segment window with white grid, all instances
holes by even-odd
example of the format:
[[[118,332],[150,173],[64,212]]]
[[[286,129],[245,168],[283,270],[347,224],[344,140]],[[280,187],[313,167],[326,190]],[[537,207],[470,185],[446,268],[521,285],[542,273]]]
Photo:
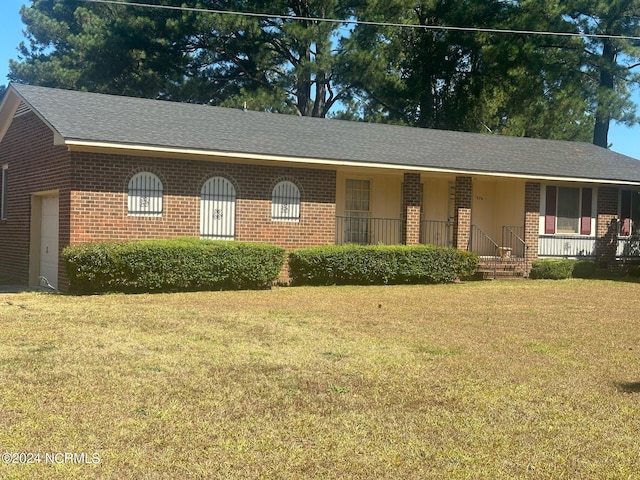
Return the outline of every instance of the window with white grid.
[[[301,200],[300,191],[294,183],[290,181],[280,181],[274,188],[272,194],[272,221],[281,221],[298,222],[300,219],[300,208]]]
[[[370,180],[347,179],[346,184],[345,207],[345,218],[344,238],[346,243],[366,244],[369,240],[370,195]]]
[[[163,185],[160,179],[154,174],[150,172],[139,172],[130,179],[128,187],[128,215],[135,216],[161,216],[163,205]]]

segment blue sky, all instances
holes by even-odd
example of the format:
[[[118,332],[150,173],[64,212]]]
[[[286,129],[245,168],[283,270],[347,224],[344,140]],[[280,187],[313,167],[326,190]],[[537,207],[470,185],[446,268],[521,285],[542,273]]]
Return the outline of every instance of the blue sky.
[[[18,54],[16,49],[23,37],[22,31],[23,27],[19,13],[21,5],[28,2],[24,0],[0,0],[0,84],[7,84],[8,63],[10,58],[17,59]],[[640,126],[630,128],[612,123],[608,140],[612,145],[611,150],[636,158],[640,160]],[[636,88],[634,98],[640,109],[640,90]]]

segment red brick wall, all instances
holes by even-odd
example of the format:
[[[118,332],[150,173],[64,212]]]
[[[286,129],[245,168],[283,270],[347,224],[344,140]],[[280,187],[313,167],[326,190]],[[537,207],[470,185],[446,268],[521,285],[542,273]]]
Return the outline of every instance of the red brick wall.
[[[75,185],[72,197],[71,245],[92,240],[162,238],[200,235],[200,190],[205,181],[213,176],[225,176],[236,186],[236,240],[267,242],[289,249],[334,243],[335,233],[335,171],[303,168],[234,164],[209,161],[179,160],[117,155],[73,153],[73,167]],[[161,217],[127,216],[127,186],[129,178],[139,171],[153,171],[163,182],[163,213]],[[282,179],[290,180],[297,184],[301,192],[301,217],[299,222],[275,222],[271,220],[271,198],[273,187]]]
[[[14,119],[0,146],[0,165],[9,164],[8,219],[0,223],[0,281],[28,284],[31,217],[31,198],[33,193],[58,190],[59,194],[60,229],[59,234],[59,251],[67,246],[85,242],[112,239],[168,238],[180,236],[199,236],[200,188],[209,177],[220,175],[229,178],[237,188],[236,225],[236,241],[258,241],[276,244],[288,249],[333,243],[335,235],[335,171],[318,169],[234,164],[209,161],[178,160],[107,154],[69,153],[66,148],[53,146],[53,133],[31,113]],[[163,181],[163,215],[159,217],[127,216],[127,185],[131,176],[140,171],[152,171]],[[301,217],[299,222],[272,222],[271,217],[271,193],[277,182],[285,179],[295,182],[301,190]],[[64,265],[60,260],[59,285],[62,290],[68,285]]]
[[[468,246],[471,233],[471,219],[472,197],[472,177],[456,177],[455,184],[455,209],[456,223],[454,233],[454,244],[457,249],[462,250],[468,250]]]
[[[404,243],[408,245],[418,244],[420,240],[421,194],[422,194],[421,185],[421,176],[417,173],[405,173],[403,181],[403,205],[402,207],[404,224]]]
[[[8,184],[7,221],[0,221],[0,281],[27,285],[29,280],[29,262],[31,207],[31,198],[33,193],[55,190],[59,191],[60,224],[59,233],[59,252],[69,243],[69,196],[71,179],[70,158],[66,148],[53,146],[53,133],[31,112],[14,119],[0,145],[0,165],[8,164],[9,180]],[[63,285],[67,282],[64,266],[59,262],[59,283]]]
[[[525,242],[527,250],[527,257],[528,263],[527,268],[531,268],[531,262],[537,258],[538,254],[539,228],[540,216],[540,203],[541,187],[540,183],[526,182],[525,187],[525,217],[524,221],[525,229]]]

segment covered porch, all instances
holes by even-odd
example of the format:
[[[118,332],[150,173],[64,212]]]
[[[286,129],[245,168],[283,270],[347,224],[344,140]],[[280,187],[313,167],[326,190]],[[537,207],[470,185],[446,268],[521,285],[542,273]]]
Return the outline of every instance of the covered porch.
[[[498,272],[502,269],[510,269],[522,276],[527,276],[532,261],[538,258],[569,258],[597,260],[603,266],[608,263],[640,257],[640,231],[635,231],[630,225],[640,225],[640,193],[628,191],[616,186],[554,182],[550,184],[522,179],[416,173],[375,174],[357,177],[348,172],[340,172],[338,176],[335,229],[335,244],[353,243],[366,245],[427,244],[476,252],[488,271]],[[632,219],[634,210],[638,212],[638,220]],[[572,227],[572,233],[564,233]]]
[[[455,177],[448,175],[425,176],[415,173],[373,173],[363,176],[361,172],[344,171],[338,173],[336,195],[335,244],[355,243],[363,245],[430,244],[446,247],[455,247]]]
[[[520,276],[524,275],[528,264],[528,248],[525,241],[525,226],[521,223],[524,216],[524,182],[507,179],[474,180],[470,178],[444,174],[430,175],[406,172],[400,175],[358,176],[345,172],[337,175],[336,232],[336,244],[346,244],[351,243],[364,245],[427,244],[473,251],[495,272],[503,265],[507,269],[518,270]]]

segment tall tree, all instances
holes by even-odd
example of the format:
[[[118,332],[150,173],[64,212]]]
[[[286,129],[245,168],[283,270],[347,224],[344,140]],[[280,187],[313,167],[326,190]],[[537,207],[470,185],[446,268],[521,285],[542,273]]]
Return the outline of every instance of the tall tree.
[[[10,80],[42,85],[146,97],[161,97],[169,95],[174,85],[181,83],[185,67],[182,38],[184,34],[180,22],[171,21],[180,16],[174,12],[104,4],[93,4],[62,0],[32,0],[31,6],[22,6],[21,13],[26,29],[26,42],[21,43],[19,50],[22,61],[10,61]]]
[[[510,29],[639,35],[639,0],[350,0],[198,0],[193,9],[183,10],[56,0],[34,0],[22,10],[28,40],[20,45],[21,60],[10,63],[10,80],[36,84],[155,98],[224,105],[323,117],[343,107],[340,117],[399,123],[428,127],[574,140],[592,139],[604,147],[610,120],[631,123],[637,120],[627,85],[639,79],[640,45],[629,40],[604,38],[590,39],[461,31],[434,27],[468,26]],[[415,28],[366,24],[352,25],[324,22],[325,18],[408,24]],[[129,0],[166,6],[180,6],[182,0]],[[203,9],[267,14],[263,16],[214,14]]]
[[[361,115],[367,120],[399,122],[429,127],[577,140],[587,140],[590,130],[580,78],[573,71],[576,54],[582,49],[569,40],[523,35],[471,32],[446,29],[436,30],[430,27],[470,26],[501,29],[548,30],[550,18],[556,19],[554,27],[565,28],[561,17],[520,3],[495,0],[424,0],[418,3],[400,0],[393,3],[395,10],[389,8],[389,2],[369,1],[361,7],[363,16],[392,22],[415,24],[416,28],[357,26],[349,41],[358,45],[347,49],[349,62],[345,75],[363,79],[354,83]]]
[[[233,1],[201,0],[194,8],[185,11],[109,4],[80,4],[66,0],[32,0],[32,6],[22,8],[22,17],[27,29],[28,44],[21,44],[22,61],[10,64],[12,80],[62,87],[206,103],[237,105],[247,102],[254,108],[324,117],[343,93],[334,80],[334,72],[340,55],[334,49],[333,37],[339,34],[339,25],[314,20],[318,18],[347,18],[350,14],[348,2],[341,0],[323,0]],[[207,13],[204,9],[255,12],[275,15],[271,18]],[[179,0],[155,0],[159,5],[180,6]],[[286,16],[305,19],[282,18]]]
[[[482,45],[475,36],[462,32],[433,29],[438,26],[481,24],[499,14],[501,3],[497,0],[471,0],[467,1],[431,0],[417,2],[405,0],[392,2],[373,0],[361,4],[356,11],[359,17],[386,23],[411,25],[415,27],[375,26],[366,24],[356,26],[347,43],[347,55],[344,74],[345,82],[354,85],[353,94],[366,100],[363,115],[369,119],[404,123],[433,128],[458,128],[470,105],[469,99],[477,96],[482,87],[482,64],[479,55]]]
[[[577,37],[501,33],[489,34],[492,39],[484,42],[481,54],[489,74],[472,118],[482,119],[483,126],[491,131],[505,134],[543,138],[582,141],[590,141],[593,128],[593,120],[589,110],[590,84],[581,73],[583,42]],[[568,32],[572,27],[563,16],[557,1],[524,0],[505,4],[503,16],[495,28],[533,32]]]
[[[341,54],[334,39],[340,36],[340,24],[321,21],[316,19],[347,19],[351,14],[350,2],[345,0],[255,0],[239,2],[237,10],[274,15],[260,18],[218,14],[198,13],[192,16],[195,35],[191,36],[189,50],[193,52],[193,74],[198,78],[201,89],[217,88],[224,105],[237,105],[247,102],[254,108],[288,112],[306,116],[324,117],[339,99],[344,96],[344,87],[336,83],[336,70],[339,66]],[[211,4],[204,1],[202,5],[211,9]]]
[[[565,14],[571,18],[578,32],[599,35],[603,37],[588,37],[585,42],[585,60],[581,69],[589,78],[594,87],[591,99],[595,122],[593,137],[593,143],[603,147],[608,147],[608,134],[611,120],[631,125],[637,122],[636,108],[630,98],[630,85],[640,83],[640,41],[621,38],[612,38],[608,36],[627,37],[640,37],[640,0],[569,0],[564,3]]]

